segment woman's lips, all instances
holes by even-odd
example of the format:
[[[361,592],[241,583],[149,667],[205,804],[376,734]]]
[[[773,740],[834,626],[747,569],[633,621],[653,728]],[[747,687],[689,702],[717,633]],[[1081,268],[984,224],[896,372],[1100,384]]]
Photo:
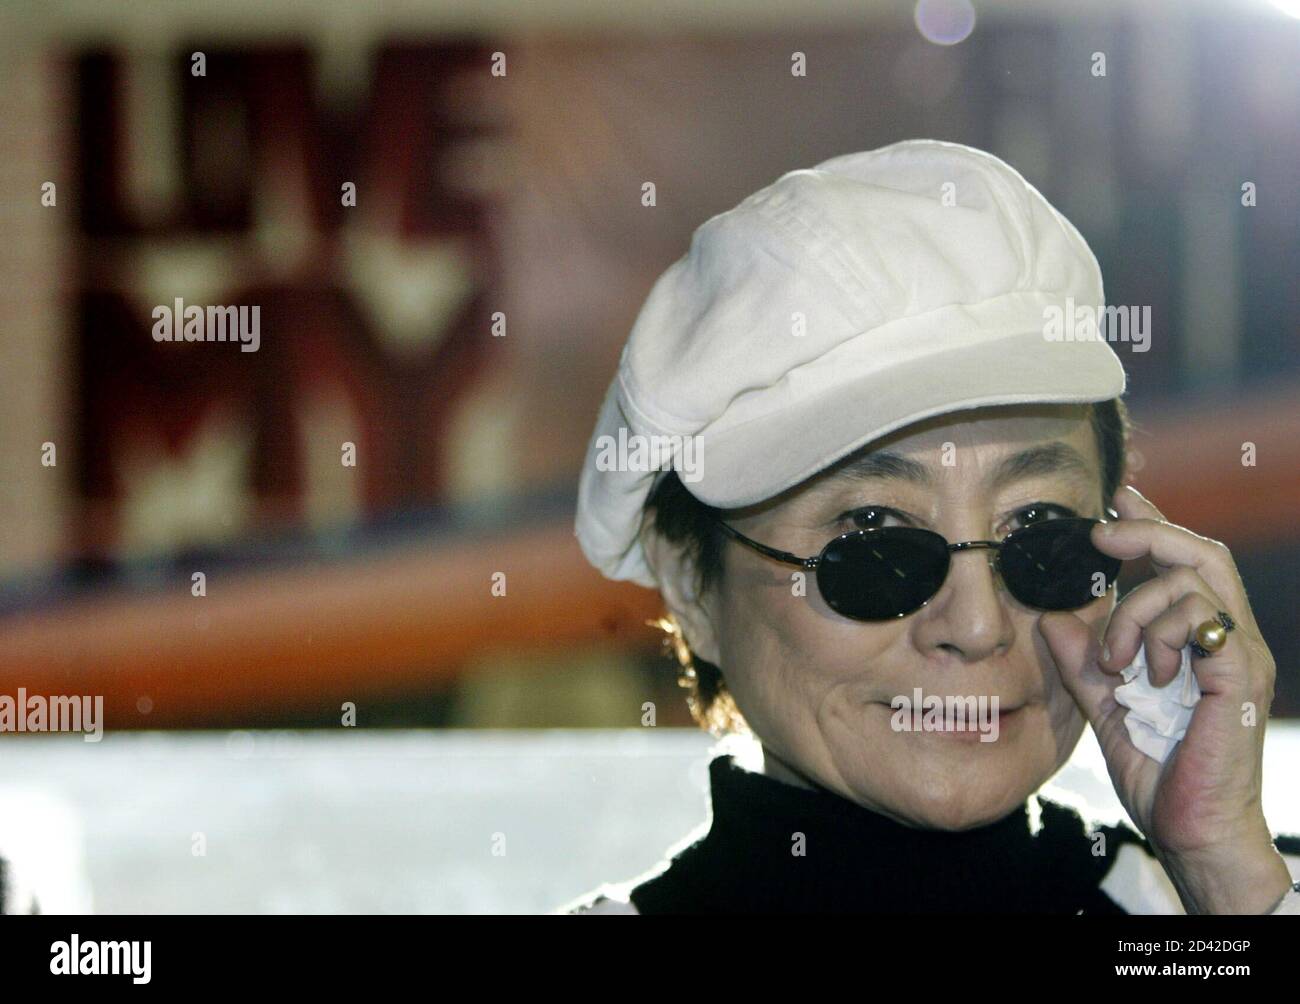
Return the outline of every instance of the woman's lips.
[[[930,733],[937,736],[960,741],[980,741],[985,734],[992,734],[1000,738],[1003,731],[1021,720],[1018,712],[1022,709],[1018,707],[1000,711],[996,717],[996,724],[990,720],[987,731],[983,727],[985,723],[979,720],[967,720],[962,728],[953,727],[936,730]]]
[[[1015,727],[1024,717],[1021,713],[1026,705],[1018,705],[1010,708],[999,707],[996,717],[975,715],[967,718],[962,722],[944,723],[944,727],[936,728],[911,728],[895,731],[918,732],[957,741],[980,741],[985,735],[994,735],[1000,738],[1003,731],[1010,727]],[[894,709],[889,705],[884,705],[892,716]],[[985,742],[996,742],[996,738]]]

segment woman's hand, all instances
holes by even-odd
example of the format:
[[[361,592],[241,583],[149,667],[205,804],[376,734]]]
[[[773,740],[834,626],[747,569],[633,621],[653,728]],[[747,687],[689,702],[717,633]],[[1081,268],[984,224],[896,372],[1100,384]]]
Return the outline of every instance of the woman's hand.
[[[1261,806],[1263,736],[1274,689],[1275,662],[1260,633],[1230,552],[1224,545],[1172,524],[1130,485],[1114,498],[1120,520],[1093,529],[1092,541],[1101,552],[1129,561],[1149,554],[1157,575],[1128,593],[1116,607],[1100,640],[1096,638],[1080,618],[1065,612],[1045,613],[1038,622],[1066,685],[1095,732],[1121,803],[1145,836],[1173,882],[1188,913],[1266,913],[1285,895],[1292,879],[1274,845]],[[1131,663],[1145,642],[1151,682],[1163,687],[1179,673],[1183,648],[1193,639],[1196,626],[1225,610],[1236,623],[1223,648],[1205,659],[1192,654],[1192,665],[1202,696],[1194,709],[1185,736],[1163,764],[1142,754],[1130,741],[1124,719],[1128,711],[1112,694],[1123,681],[1119,671]]]

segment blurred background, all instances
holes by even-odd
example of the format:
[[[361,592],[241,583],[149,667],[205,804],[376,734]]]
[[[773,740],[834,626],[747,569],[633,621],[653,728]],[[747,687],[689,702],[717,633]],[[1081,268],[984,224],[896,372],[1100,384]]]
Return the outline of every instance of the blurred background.
[[[103,694],[107,738],[0,736],[0,852],[26,841],[33,869],[56,875],[14,805],[63,834],[80,827],[84,883],[47,901],[103,910],[535,910],[646,867],[700,815],[707,736],[694,734],[658,633],[644,623],[661,611],[653,592],[605,581],[584,563],[572,534],[577,475],[599,404],[634,316],[655,278],[685,250],[694,227],[789,170],[914,136],[965,142],[1004,157],[1077,225],[1101,261],[1109,303],[1151,307],[1150,351],[1115,345],[1129,374],[1138,487],[1174,521],[1230,544],[1280,669],[1274,716],[1300,716],[1300,637],[1294,615],[1300,548],[1300,6],[1291,0],[1032,2],[577,3],[5,0],[0,19],[0,693]],[[153,341],[153,308],[175,302],[260,305],[261,347]],[[241,883],[194,877],[193,832],[231,833],[267,873]],[[497,829],[537,834],[511,873],[486,851]],[[320,878],[388,859],[392,865],[351,891]],[[403,883],[396,860],[439,864],[429,840],[450,856],[420,884]],[[641,727],[644,701],[654,702],[661,740]],[[360,815],[403,848],[358,835]]]

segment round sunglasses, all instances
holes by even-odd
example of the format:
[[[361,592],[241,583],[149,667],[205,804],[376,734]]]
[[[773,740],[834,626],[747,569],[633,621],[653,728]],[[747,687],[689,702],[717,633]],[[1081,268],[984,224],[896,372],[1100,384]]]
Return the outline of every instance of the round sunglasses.
[[[979,549],[993,550],[991,563],[1009,592],[1023,605],[1048,611],[1077,609],[1105,594],[1096,590],[1102,575],[1107,591],[1116,579],[1123,561],[1100,552],[1091,544],[1090,529],[1104,520],[1081,517],[1065,517],[1029,524],[996,541],[981,540],[951,543],[938,533],[915,527],[885,527],[852,531],[832,539],[816,556],[805,558],[760,544],[716,517],[716,522],[729,536],[768,557],[815,572],[819,591],[830,608],[845,617],[863,621],[883,621],[907,616],[924,606],[939,592],[949,572],[952,552]],[[1115,519],[1119,514],[1106,510]]]

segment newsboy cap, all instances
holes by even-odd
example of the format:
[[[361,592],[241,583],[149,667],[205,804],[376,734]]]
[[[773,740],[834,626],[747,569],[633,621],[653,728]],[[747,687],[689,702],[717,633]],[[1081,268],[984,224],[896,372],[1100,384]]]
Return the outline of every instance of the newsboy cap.
[[[1104,307],[1102,278],[1096,259],[1076,229],[1014,169],[991,154],[947,141],[911,140],[792,171],[696,229],[687,252],[656,281],[635,322],[596,421],[579,486],[576,533],[585,556],[608,577],[657,585],[638,540],[645,501],[668,467],[675,467],[689,491],[706,504],[727,509],[757,503],[798,484],[871,441],[929,416],[977,406],[1024,403],[1086,403],[1120,397],[1126,385],[1122,363],[1095,324],[1061,330],[1060,317],[1091,317]]]

